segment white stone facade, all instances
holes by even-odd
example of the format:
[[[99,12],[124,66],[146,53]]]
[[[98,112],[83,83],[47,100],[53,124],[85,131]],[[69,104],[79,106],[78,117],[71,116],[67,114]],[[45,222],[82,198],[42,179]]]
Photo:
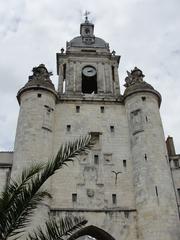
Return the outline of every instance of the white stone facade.
[[[20,110],[17,127],[13,159],[12,163],[12,156],[5,158],[1,152],[0,157],[0,170],[1,190],[5,185],[9,169],[12,164],[12,176],[14,176],[25,167],[35,162],[46,162],[56,154],[61,144],[65,142],[90,133],[97,138],[96,144],[88,155],[81,155],[72,163],[65,167],[53,176],[48,184],[48,188],[53,197],[49,205],[51,211],[54,216],[76,215],[84,216],[88,219],[88,224],[101,229],[111,235],[111,239],[122,240],[180,240],[180,227],[178,205],[180,201],[180,172],[176,169],[175,173],[170,167],[159,110],[160,96],[151,86],[142,80],[143,76],[142,72],[138,69],[133,70],[126,80],[126,92],[121,96],[119,88],[118,68],[120,57],[109,51],[108,44],[101,39],[94,37],[91,23],[85,22],[81,27],[81,36],[74,39],[68,43],[66,52],[57,53],[57,69],[59,76],[58,93],[47,85],[45,87],[42,82],[37,84],[29,82],[18,94],[18,99],[20,103]],[[91,81],[98,85],[94,87],[95,92],[90,92],[89,87],[82,91],[82,81]],[[96,70],[95,76],[83,76],[82,70],[88,66],[90,68],[89,72]],[[84,27],[90,28],[90,35],[86,36]]]

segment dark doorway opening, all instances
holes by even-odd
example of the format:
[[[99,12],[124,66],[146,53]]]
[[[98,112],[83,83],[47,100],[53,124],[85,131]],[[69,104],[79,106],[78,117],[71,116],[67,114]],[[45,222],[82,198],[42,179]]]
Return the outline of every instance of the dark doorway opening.
[[[80,230],[71,236],[68,240],[74,240],[84,236],[84,237],[89,236],[92,238],[95,238],[97,240],[115,240],[112,236],[103,230],[97,227],[90,225],[92,226],[88,226]]]
[[[92,93],[97,94],[97,75],[96,75],[92,77],[84,76],[82,73],[82,91],[83,93],[92,94]]]

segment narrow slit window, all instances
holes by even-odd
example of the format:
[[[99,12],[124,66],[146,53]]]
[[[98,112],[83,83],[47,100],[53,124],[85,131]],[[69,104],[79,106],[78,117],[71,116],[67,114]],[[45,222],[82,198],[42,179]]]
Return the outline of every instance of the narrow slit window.
[[[66,78],[66,64],[63,64],[63,80],[67,79]]]
[[[123,160],[123,167],[126,168],[127,164],[126,160]]]
[[[101,133],[99,132],[89,132],[89,133],[91,136],[95,144],[93,145],[93,149],[98,149],[98,151],[101,145],[100,136]]]
[[[9,182],[11,178],[10,168],[6,173],[6,182],[9,183]]]
[[[116,194],[112,194],[112,203],[115,204],[117,203],[117,199]]]
[[[53,211],[50,212],[50,214],[54,217],[56,217],[57,213],[56,215],[57,212],[53,210]]]
[[[38,93],[37,96],[39,98],[41,98],[42,94],[40,93]]]
[[[102,106],[100,107],[101,113],[104,113],[104,106]]]
[[[156,195],[158,198],[158,189],[156,185],[155,188]]]
[[[113,65],[112,68],[112,80],[115,81],[115,73],[114,69],[115,69]]]
[[[179,166],[179,161],[180,160],[176,159],[174,161],[174,166],[175,168],[179,168],[180,164]]]
[[[69,133],[71,129],[71,125],[67,125],[66,128],[67,126],[67,130]]]
[[[146,99],[146,97],[144,95],[142,98],[142,101],[145,101]]]
[[[126,211],[124,213],[125,218],[129,218],[129,213],[130,212]]]
[[[110,126],[110,131],[113,132],[114,132],[114,126]]]
[[[80,111],[80,106],[76,106],[76,112],[79,113]]]
[[[95,165],[99,164],[99,156],[98,155],[94,155],[94,164],[97,164]]]
[[[180,199],[180,188],[178,188],[177,190],[179,201]]]
[[[77,202],[77,195],[78,194],[74,193],[72,195],[72,202]]]

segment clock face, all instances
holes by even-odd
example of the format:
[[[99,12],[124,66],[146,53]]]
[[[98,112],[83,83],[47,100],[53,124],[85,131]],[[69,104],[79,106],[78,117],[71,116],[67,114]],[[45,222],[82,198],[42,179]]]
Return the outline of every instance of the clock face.
[[[85,66],[87,67],[84,67],[82,71],[83,75],[87,76],[88,77],[92,77],[96,75],[96,69],[94,67],[90,66]]]
[[[90,33],[90,29],[88,28],[86,28],[85,31],[86,34],[89,34]]]

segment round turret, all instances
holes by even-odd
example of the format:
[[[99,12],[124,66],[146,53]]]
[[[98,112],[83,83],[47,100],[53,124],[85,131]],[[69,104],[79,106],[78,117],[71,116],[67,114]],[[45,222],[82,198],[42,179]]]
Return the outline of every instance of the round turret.
[[[124,99],[128,122],[129,128],[131,155],[133,166],[134,187],[136,207],[138,214],[138,228],[140,239],[154,240],[155,239],[162,240],[176,239],[176,237],[173,238],[169,229],[176,231],[178,219],[176,201],[170,173],[164,134],[159,110],[159,106],[161,101],[161,96],[152,86],[143,80],[144,75],[140,69],[136,68],[129,73],[125,80],[126,82],[125,86],[126,88],[124,95]]]
[[[14,149],[13,170],[13,174],[23,168],[29,165],[33,162],[46,162],[50,158],[52,151],[52,141],[54,126],[54,115],[57,95],[53,84],[50,79],[50,75],[51,75],[43,64],[42,64],[37,67],[33,67],[33,75],[29,76],[29,80],[24,87],[20,89],[17,95],[18,100],[20,105],[20,109],[17,127],[15,143]]]
[[[20,89],[17,95],[18,100],[20,105],[20,110],[19,114],[15,140],[13,160],[12,175],[13,177],[19,174],[23,169],[31,166],[36,163],[45,163],[52,158],[53,147],[54,119],[57,95],[53,84],[50,79],[51,74],[42,63],[38,66],[33,68],[33,75],[29,76],[29,80],[24,87]],[[35,216],[34,221],[34,225],[39,225],[42,219],[46,218],[49,210],[48,206],[49,202],[45,200],[41,207],[41,211]],[[49,183],[46,183],[45,187],[49,190],[50,188]]]

